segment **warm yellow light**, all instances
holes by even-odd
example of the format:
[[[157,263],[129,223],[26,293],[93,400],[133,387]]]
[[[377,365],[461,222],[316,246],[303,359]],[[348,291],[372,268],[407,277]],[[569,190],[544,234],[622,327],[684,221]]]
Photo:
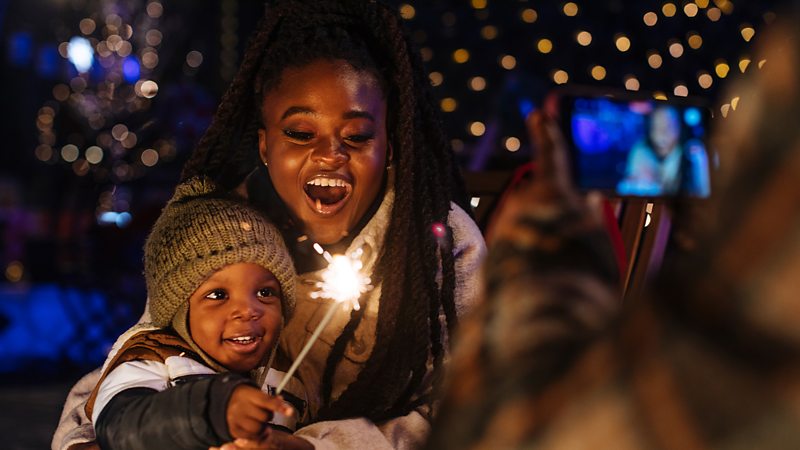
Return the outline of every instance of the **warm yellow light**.
[[[724,13],[727,14],[731,14],[733,11],[734,7],[733,3],[729,0],[715,0],[715,3],[720,10]]]
[[[740,100],[740,97],[736,96],[738,97],[734,97],[731,101],[731,108],[735,111],[737,108],[738,104]]]
[[[409,20],[414,18],[416,13],[415,9],[412,5],[408,4],[402,4],[400,7],[400,14],[403,19],[408,20]]]
[[[140,159],[143,165],[147,167],[152,167],[158,163],[159,155],[157,151],[153,149],[145,149],[140,156]]]
[[[602,65],[597,65],[591,68],[591,75],[594,79],[599,81],[604,79],[606,76],[606,70]]]
[[[73,162],[78,158],[79,154],[79,150],[77,146],[73,144],[68,144],[63,146],[61,150],[61,156],[64,161],[69,162]]]
[[[8,281],[15,283],[20,281],[22,279],[24,272],[24,267],[21,262],[17,261],[13,261],[8,264],[5,271],[5,275]]]
[[[487,0],[472,0],[471,3],[472,7],[476,9],[482,9],[486,8],[487,4]]]
[[[719,78],[726,78],[730,70],[730,68],[728,64],[722,61],[719,61],[715,66],[715,72]]]
[[[638,91],[640,88],[640,83],[638,79],[634,76],[630,75],[625,78],[625,87],[627,90],[634,91]]]
[[[482,136],[485,132],[485,125],[481,122],[477,121],[470,123],[469,130],[470,134],[474,136]]]
[[[631,42],[629,38],[623,35],[617,35],[616,39],[615,40],[615,44],[618,50],[622,52],[625,52],[629,50],[631,46]]]
[[[423,61],[428,62],[433,58],[433,52],[431,48],[429,47],[424,47],[420,49],[420,53],[423,60]]]
[[[741,30],[741,34],[743,38],[746,42],[749,42],[753,37],[755,33],[755,31],[752,27],[748,26],[743,26]]]
[[[698,49],[702,46],[703,42],[702,38],[699,34],[695,33],[690,33],[687,39],[689,46],[693,49]]]
[[[587,31],[581,31],[576,35],[576,39],[579,44],[583,46],[587,46],[591,44],[592,40],[592,34]]]
[[[677,8],[675,4],[671,3],[665,3],[662,7],[662,12],[665,17],[672,17],[676,14],[677,10]]]
[[[660,91],[655,91],[653,95],[653,98],[656,100],[665,101],[668,99],[665,93]]]
[[[744,57],[740,59],[739,64],[739,68],[742,73],[744,73],[751,62],[750,58]]]
[[[656,52],[652,50],[649,54],[648,59],[648,63],[651,68],[656,69],[660,68],[663,62],[663,60],[661,56]]]
[[[85,18],[80,21],[79,26],[81,32],[85,35],[89,35],[95,31],[96,25],[94,21],[90,18]]]
[[[709,0],[695,0],[695,5],[696,3],[699,8],[707,8],[709,4]]]
[[[684,7],[684,12],[686,16],[690,17],[694,17],[698,14],[699,10],[698,6],[696,4],[692,3],[687,3]]]
[[[517,64],[516,59],[516,58],[510,55],[504,55],[500,60],[500,64],[504,69],[509,70],[513,69],[516,65]]]
[[[708,18],[713,22],[714,22],[718,21],[721,17],[722,12],[719,8],[713,7],[714,8],[709,8],[706,13]]]
[[[680,84],[676,85],[673,91],[673,92],[675,96],[684,97],[688,96],[688,87],[684,85]]]
[[[538,14],[534,9],[528,8],[524,9],[521,13],[521,18],[524,22],[529,23],[534,23],[538,18]]]
[[[443,77],[442,73],[434,71],[429,73],[429,79],[433,87],[441,85],[443,81]]]
[[[683,55],[684,51],[684,49],[683,45],[678,42],[673,42],[669,47],[669,51],[671,56],[675,58],[678,58]]]
[[[102,148],[95,146],[91,146],[85,150],[85,158],[89,163],[93,164],[97,164],[101,162],[104,156]]]
[[[579,9],[577,4],[572,2],[568,2],[564,4],[563,9],[564,14],[567,16],[573,17],[577,15]]]
[[[720,110],[723,118],[727,118],[730,108],[730,104],[725,104],[721,106]]]
[[[511,152],[515,152],[519,150],[521,146],[521,143],[519,139],[515,137],[509,137],[505,140],[504,144],[506,149]]]
[[[453,60],[457,63],[461,64],[466,62],[469,60],[470,56],[469,52],[465,49],[462,48],[457,50],[453,53]]]
[[[440,103],[441,110],[444,112],[451,112],[455,111],[457,107],[457,103],[456,100],[450,97],[449,97],[442,99]]]
[[[554,72],[552,76],[553,81],[557,84],[564,84],[568,82],[569,78],[569,76],[567,72],[559,69]]]
[[[766,59],[763,59],[758,62],[758,68],[761,69],[762,69],[766,62],[767,62]]]
[[[470,89],[476,91],[480,91],[484,90],[486,86],[486,82],[485,78],[478,76],[477,76],[470,79],[469,84]]]
[[[489,40],[495,39],[498,35],[498,31],[497,27],[490,25],[485,25],[481,30],[481,35],[484,39]]]
[[[537,46],[538,51],[544,54],[550,53],[553,49],[553,43],[549,39],[543,38],[538,41]]]
[[[698,84],[699,84],[701,88],[706,89],[710,88],[712,86],[713,82],[713,77],[709,74],[706,72],[701,72],[699,76],[698,77]]]
[[[652,12],[646,12],[643,17],[644,23],[648,26],[653,26],[657,23],[658,19],[658,17],[656,13]]]

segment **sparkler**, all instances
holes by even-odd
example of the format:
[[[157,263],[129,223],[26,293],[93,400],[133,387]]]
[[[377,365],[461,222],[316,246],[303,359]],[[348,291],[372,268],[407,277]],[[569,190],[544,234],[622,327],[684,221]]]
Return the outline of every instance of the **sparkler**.
[[[328,266],[321,274],[321,281],[316,283],[317,291],[311,294],[311,298],[329,298],[334,300],[326,314],[320,322],[276,389],[276,394],[280,394],[322,331],[332,319],[336,309],[340,307],[348,311],[351,307],[357,311],[360,307],[358,300],[360,296],[371,288],[371,280],[361,272],[363,265],[360,259],[363,253],[360,248],[349,255],[331,255],[316,243],[312,247],[326,259]]]

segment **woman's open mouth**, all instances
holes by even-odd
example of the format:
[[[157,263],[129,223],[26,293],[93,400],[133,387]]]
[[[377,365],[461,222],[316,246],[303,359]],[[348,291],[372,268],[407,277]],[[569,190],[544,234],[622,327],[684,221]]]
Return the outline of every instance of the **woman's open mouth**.
[[[307,181],[304,187],[307,202],[312,209],[319,214],[326,215],[332,215],[339,211],[345,204],[352,192],[352,183],[340,176],[322,175],[318,175]]]

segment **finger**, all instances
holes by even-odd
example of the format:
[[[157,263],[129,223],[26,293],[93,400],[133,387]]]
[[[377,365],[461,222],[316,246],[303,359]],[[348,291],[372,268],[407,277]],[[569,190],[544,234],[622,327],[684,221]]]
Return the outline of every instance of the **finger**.
[[[269,444],[268,439],[269,435],[267,432],[267,435],[257,440],[240,438],[235,440],[234,442],[239,449],[265,449],[269,448]]]
[[[276,412],[288,416],[292,415],[294,412],[294,410],[290,404],[283,400],[283,398],[279,396],[268,396],[260,403],[263,408],[271,412]]]
[[[569,186],[571,182],[567,146],[563,135],[557,124],[542,111],[535,111],[527,118],[527,126],[530,137],[536,148],[536,179],[543,180],[551,180],[561,187]]]

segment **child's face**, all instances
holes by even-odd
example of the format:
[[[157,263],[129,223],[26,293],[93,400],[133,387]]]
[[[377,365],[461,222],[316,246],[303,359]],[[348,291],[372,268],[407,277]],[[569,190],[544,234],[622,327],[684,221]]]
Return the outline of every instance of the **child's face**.
[[[192,338],[198,346],[212,358],[229,370],[236,372],[246,372],[255,368],[274,347],[280,331],[282,314],[280,283],[270,271],[258,265],[250,263],[238,263],[227,266],[216,272],[198,287],[189,299],[189,329]]]
[[[356,225],[376,198],[381,188],[387,156],[386,102],[378,81],[370,73],[356,70],[344,61],[319,60],[302,67],[284,69],[279,85],[265,95],[262,107],[263,130],[259,130],[259,148],[262,159],[266,162],[275,189],[307,234],[316,241],[323,244],[339,242]]]

